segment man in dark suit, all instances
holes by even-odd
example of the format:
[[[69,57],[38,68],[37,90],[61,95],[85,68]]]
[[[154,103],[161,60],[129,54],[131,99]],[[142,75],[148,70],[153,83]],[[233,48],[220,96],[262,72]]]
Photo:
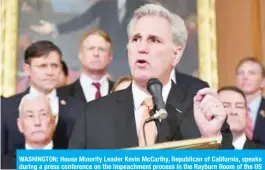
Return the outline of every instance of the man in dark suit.
[[[128,75],[129,71],[127,66],[128,60],[127,61],[126,46],[127,38],[126,31],[126,27],[135,9],[144,4],[147,3],[145,0],[101,0],[96,3],[85,11],[83,14],[79,15],[68,21],[54,25],[50,23],[46,22],[42,22],[43,24],[39,26],[32,26],[31,29],[37,32],[44,34],[65,34],[76,30],[81,29],[88,25],[97,18],[99,18],[99,24],[98,28],[104,30],[110,36],[113,41],[113,48],[114,64],[110,66],[110,72],[113,76],[118,77],[124,75]]]
[[[179,16],[171,14],[169,11],[160,5],[148,4],[136,10],[128,28],[129,43],[127,43],[129,63],[133,79],[132,85],[126,89],[111,94],[105,97],[87,104],[84,112],[75,127],[69,145],[70,148],[121,148],[150,145],[161,142],[176,140],[197,138],[204,137],[222,137],[222,143],[224,148],[229,148],[232,144],[232,136],[229,127],[225,121],[227,115],[222,104],[218,99],[218,94],[212,89],[206,88],[199,91],[193,99],[183,90],[170,81],[170,74],[180,59],[187,40],[187,31],[184,22]],[[166,104],[166,108],[168,115],[166,119],[152,121],[144,125],[144,121],[148,118],[153,105],[147,102],[151,97],[147,89],[147,82],[153,77],[157,78],[161,81],[163,86],[162,93],[163,99]]]
[[[19,131],[17,124],[17,119],[19,115],[18,111],[18,107],[20,103],[22,98],[27,94],[31,94],[36,95],[42,94],[48,97],[51,106],[52,112],[57,118],[56,122],[56,126],[55,133],[53,137],[54,146],[58,148],[68,148],[68,141],[77,117],[79,113],[83,112],[84,106],[84,102],[82,102],[72,98],[61,97],[61,95],[55,89],[61,69],[61,57],[62,55],[60,49],[50,41],[37,41],[29,46],[25,52],[25,69],[30,78],[30,88],[25,91],[25,92],[6,98],[2,100],[2,108],[1,131],[2,138],[1,139],[2,153],[6,154],[14,152],[18,149],[23,148],[25,143],[24,137]]]
[[[243,59],[239,62],[239,63],[236,69],[236,81],[237,85],[244,93],[246,97],[249,109],[249,115],[248,124],[250,125],[247,129],[247,133],[248,137],[254,141],[260,142],[264,144],[265,144],[265,135],[264,131],[265,127],[265,100],[263,96],[262,95],[262,89],[264,89],[265,85],[265,80],[264,82],[265,74],[265,70],[261,62],[256,59],[252,57],[248,57]]]
[[[51,107],[47,97],[43,95],[35,95],[30,93],[23,96],[19,106],[19,116],[17,119],[17,126],[19,130],[24,137],[25,141],[24,146],[20,149],[54,149],[57,147],[53,143],[53,137],[56,126],[56,117],[52,113]],[[16,151],[7,154],[1,155],[3,156],[1,164],[1,168],[6,169],[10,168],[15,169],[16,165],[15,159]],[[8,119],[10,115],[6,115],[4,119]]]
[[[265,149],[265,145],[250,140],[245,134],[245,130],[247,126],[247,123],[246,123],[248,115],[247,102],[246,98],[243,91],[238,88],[234,86],[227,86],[220,88],[218,91],[220,98],[225,108],[228,115],[228,122],[233,135],[233,144],[236,150],[237,149]]]
[[[108,66],[112,60],[111,47],[112,49],[112,42],[109,36],[104,32],[100,30],[89,32],[85,34],[81,41],[79,52],[79,58],[81,65],[81,73],[80,77],[77,81],[72,84],[62,88],[57,91],[65,96],[72,96],[76,98],[85,102],[89,102],[100,97],[107,95],[111,90],[114,83],[108,79],[107,72]]]
[[[209,87],[209,84],[206,82],[194,77],[180,72],[176,69],[174,69],[171,74],[171,78],[175,84],[184,90],[192,96],[196,95],[199,90],[204,88]]]

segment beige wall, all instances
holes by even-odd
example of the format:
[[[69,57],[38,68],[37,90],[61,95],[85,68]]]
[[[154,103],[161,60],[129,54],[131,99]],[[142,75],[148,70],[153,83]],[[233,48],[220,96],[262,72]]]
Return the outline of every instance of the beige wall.
[[[261,23],[260,26],[261,28],[259,29],[263,30],[261,32],[261,39],[262,55],[263,62],[265,65],[265,0],[261,0],[260,7],[259,5],[260,9],[260,19]]]
[[[265,61],[264,50],[264,16],[260,16],[264,14],[265,5],[263,5],[265,0],[216,0],[216,16],[217,38],[217,46],[218,66],[219,86],[228,85],[234,84],[235,68],[239,60],[247,56],[254,56]]]

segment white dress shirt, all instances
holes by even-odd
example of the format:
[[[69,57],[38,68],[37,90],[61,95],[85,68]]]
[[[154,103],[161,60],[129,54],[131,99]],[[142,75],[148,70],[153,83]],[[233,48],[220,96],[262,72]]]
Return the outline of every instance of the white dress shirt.
[[[44,148],[41,149],[45,150],[48,150],[53,149],[53,141],[51,141],[51,142],[47,144]],[[33,148],[26,143],[25,145],[25,149],[32,150],[36,148]]]
[[[176,80],[176,76],[175,69],[173,69],[170,75],[170,79],[176,84],[177,83]]]
[[[100,83],[100,91],[101,97],[106,96],[108,94],[109,90],[109,82],[107,78],[107,76],[103,76],[99,81],[95,81],[93,80],[89,77],[83,74],[81,74],[80,79],[80,83],[84,94],[87,102],[89,102],[93,100],[95,100],[95,95],[97,90],[95,86],[91,83]]]
[[[243,132],[237,139],[233,140],[233,142],[232,143],[236,150],[239,150],[243,149],[245,143],[247,139],[245,134]]]
[[[250,109],[250,115],[252,122],[253,127],[255,127],[256,120],[258,113],[259,108],[262,100],[262,96],[260,95],[259,95],[256,97],[248,104]]]
[[[147,97],[151,97],[151,96],[143,91],[139,88],[137,86],[133,80],[132,85],[132,90],[134,105],[134,112],[136,124],[137,131],[137,133],[140,127],[140,123],[142,118],[142,112],[140,108],[140,107],[143,102]],[[169,93],[171,89],[172,83],[173,82],[169,81],[168,82],[162,89],[162,96],[165,103],[166,103]]]
[[[52,111],[52,114],[56,116],[57,117],[58,117],[59,111],[59,98],[58,98],[56,90],[54,89],[52,92],[47,95],[47,96],[49,100]],[[29,92],[30,94],[34,94],[38,95],[41,93],[39,92],[35,89],[36,88],[30,87],[30,91]]]

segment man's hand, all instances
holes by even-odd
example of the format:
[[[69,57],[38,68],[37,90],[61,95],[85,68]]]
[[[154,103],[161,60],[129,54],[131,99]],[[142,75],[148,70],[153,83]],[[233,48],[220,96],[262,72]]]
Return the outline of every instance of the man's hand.
[[[217,136],[221,134],[220,131],[225,120],[227,115],[222,103],[219,99],[218,92],[214,89],[209,88],[205,88],[198,91],[198,92],[194,98],[194,115],[196,123],[201,133],[202,137],[213,137]]]
[[[40,20],[40,24],[38,25],[31,25],[30,28],[31,30],[37,33],[46,35],[51,34],[54,30],[55,32],[55,25],[49,22],[42,20]]]

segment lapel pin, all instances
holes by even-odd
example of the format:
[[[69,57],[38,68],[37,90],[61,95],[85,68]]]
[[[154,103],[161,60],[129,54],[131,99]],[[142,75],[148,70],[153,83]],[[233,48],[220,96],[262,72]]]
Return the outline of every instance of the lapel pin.
[[[261,110],[260,113],[261,116],[264,117],[265,117],[265,111],[263,110]]]
[[[65,100],[61,100],[60,102],[62,105],[66,105],[66,101]]]
[[[179,111],[177,112],[182,113],[182,111],[177,108],[176,107],[176,111]]]

